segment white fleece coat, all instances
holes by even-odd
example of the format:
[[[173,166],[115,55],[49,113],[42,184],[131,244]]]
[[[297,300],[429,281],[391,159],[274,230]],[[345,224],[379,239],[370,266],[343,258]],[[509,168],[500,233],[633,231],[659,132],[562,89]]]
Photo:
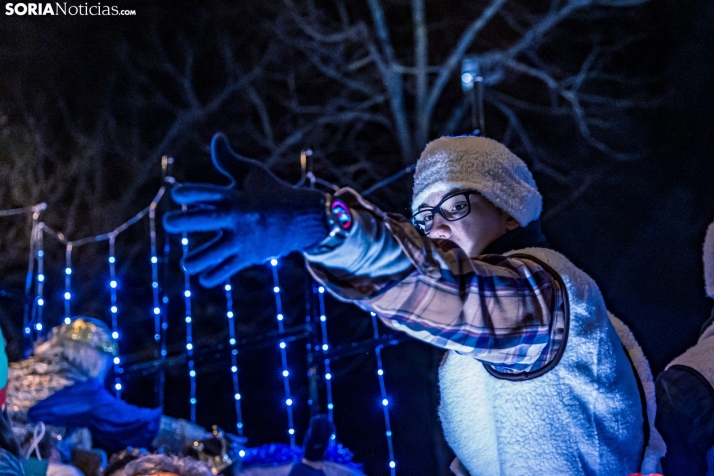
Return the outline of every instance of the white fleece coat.
[[[446,439],[471,476],[598,475],[608,476],[625,475],[638,471],[643,445],[643,426],[640,397],[630,363],[623,349],[628,348],[644,386],[648,401],[651,438],[642,468],[646,472],[656,472],[665,445],[654,427],[654,386],[648,363],[628,328],[608,312],[596,283],[561,255],[551,250],[531,248],[512,252],[530,254],[547,263],[561,275],[569,295],[570,315],[569,337],[560,364],[544,375],[528,381],[509,381],[492,377],[480,362],[467,355],[449,351],[440,369],[441,418]]]

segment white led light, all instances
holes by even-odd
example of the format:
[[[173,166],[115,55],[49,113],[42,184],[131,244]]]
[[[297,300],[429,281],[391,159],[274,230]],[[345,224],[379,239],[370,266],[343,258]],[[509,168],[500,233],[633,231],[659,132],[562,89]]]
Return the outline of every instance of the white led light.
[[[193,345],[190,343],[189,342],[186,346],[187,350],[191,350],[193,349]]]
[[[196,398],[191,398],[190,400],[190,404],[195,405],[197,402]]]
[[[372,316],[376,316],[376,313],[372,312],[370,312],[371,317]]]
[[[157,289],[158,287],[158,282],[152,282],[152,288]]]
[[[156,264],[158,261],[158,260],[156,256],[152,256],[151,258],[151,262],[152,264]]]
[[[113,305],[110,309],[112,313],[116,314],[118,311],[118,310],[117,306]]]
[[[120,364],[120,358],[118,357],[114,357],[113,362],[114,360],[114,364]]]
[[[44,278],[45,278],[43,274],[38,274],[37,279],[40,282],[44,282]]]
[[[29,327],[26,327],[25,329],[25,333],[28,334],[30,334],[31,330]]]
[[[66,300],[70,300],[71,298],[71,293],[69,292],[65,292],[64,295],[64,299]]]
[[[270,264],[273,266],[277,266],[278,263],[277,259],[274,258],[270,260]]]
[[[234,396],[235,400],[240,400],[241,398],[241,397],[240,393],[236,393]]]
[[[245,457],[246,454],[244,450],[240,450],[239,452],[239,456],[242,458]]]
[[[324,351],[327,351],[329,348],[328,344],[324,344],[322,347],[323,352]]]
[[[291,406],[293,403],[292,399],[287,399],[286,401],[286,405]]]
[[[277,316],[277,320],[280,321],[282,321],[284,318],[283,314],[278,314]]]
[[[234,345],[236,344],[236,340],[233,338],[232,337],[229,341],[230,345]]]
[[[391,431],[387,431],[386,434],[387,437],[391,437],[392,436],[392,432]]]
[[[108,259],[108,260],[110,264],[114,264],[116,260],[114,256],[110,256]]]
[[[116,383],[115,385],[115,389],[117,390],[121,390],[122,388],[122,387],[121,383]]]
[[[232,372],[235,373],[236,373],[238,369],[237,370],[237,366],[232,366],[231,369]]]
[[[325,289],[323,286],[320,286],[318,289],[319,293],[324,293]]]
[[[294,429],[290,428],[288,431],[290,435],[293,435],[295,433]]]
[[[154,307],[153,311],[155,315],[159,315],[161,311],[159,307]]]
[[[334,407],[332,403],[329,403],[327,406],[329,410],[332,410]]]
[[[71,319],[69,317],[65,317],[64,322],[64,323],[68,325],[69,324],[71,323]]]
[[[37,323],[35,326],[36,330],[41,331],[43,327],[41,323]]]
[[[67,275],[71,275],[72,273],[72,269],[68,267],[66,268],[65,269],[65,274]]]
[[[321,315],[320,318],[321,321],[324,322],[326,321],[326,317],[325,315]]]
[[[188,238],[182,238],[181,242],[184,246],[188,245],[189,241],[188,242]]]
[[[388,398],[387,400],[386,398],[382,400],[383,407],[384,406],[388,406],[389,402],[388,403]]]
[[[154,337],[155,341],[157,341],[157,343],[160,339],[160,334],[155,334]]]
[[[289,371],[287,370],[283,370],[282,373],[283,377],[288,377],[289,375]]]
[[[37,253],[38,257],[42,257],[44,256],[44,252],[43,250],[39,250]]]
[[[117,282],[116,280],[112,280],[111,282],[110,280],[110,287],[113,288],[117,288],[118,283]]]
[[[234,317],[234,313],[232,311],[228,311],[227,314],[226,314],[229,319]]]
[[[190,290],[186,290],[185,292],[184,290],[184,296],[188,298],[189,297],[191,296],[191,292]]]
[[[280,292],[280,288],[277,286],[276,285],[273,289],[274,293],[278,293]]]
[[[279,346],[280,346],[281,349],[285,349],[286,347],[286,343],[284,342],[280,342]]]
[[[40,298],[38,298],[37,303],[39,306],[43,306],[44,304],[44,299]]]
[[[118,339],[119,337],[119,333],[115,331],[112,333],[112,337],[115,339]]]
[[[226,284],[224,288],[225,288],[225,291],[231,291],[232,288],[230,284]]]
[[[377,373],[378,373],[379,376],[382,376],[384,373],[382,369],[378,369]]]
[[[394,461],[390,461],[389,466],[390,468],[394,468],[396,467],[396,463]]]
[[[331,380],[331,375],[330,373],[326,373],[325,375],[325,379],[327,380]]]
[[[191,323],[192,321],[192,320],[191,316],[186,316],[185,318],[185,322],[187,323]]]
[[[190,377],[195,377],[196,375],[196,374],[195,370],[191,370],[189,373]]]

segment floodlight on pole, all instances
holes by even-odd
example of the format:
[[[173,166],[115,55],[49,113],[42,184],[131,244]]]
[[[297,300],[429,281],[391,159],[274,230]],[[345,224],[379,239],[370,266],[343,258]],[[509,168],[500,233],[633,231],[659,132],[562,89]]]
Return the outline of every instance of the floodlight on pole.
[[[461,66],[461,82],[464,93],[468,94],[471,105],[471,114],[473,134],[483,136],[485,135],[485,120],[483,106],[483,79],[480,72],[480,66],[479,57],[474,55],[464,57]]]

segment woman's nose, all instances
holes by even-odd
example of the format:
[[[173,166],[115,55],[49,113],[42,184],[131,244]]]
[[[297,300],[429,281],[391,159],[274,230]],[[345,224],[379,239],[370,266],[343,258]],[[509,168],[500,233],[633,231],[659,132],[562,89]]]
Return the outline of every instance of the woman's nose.
[[[430,233],[430,237],[437,239],[447,239],[451,237],[452,232],[448,221],[444,219],[441,215],[437,213],[433,218],[432,229]]]

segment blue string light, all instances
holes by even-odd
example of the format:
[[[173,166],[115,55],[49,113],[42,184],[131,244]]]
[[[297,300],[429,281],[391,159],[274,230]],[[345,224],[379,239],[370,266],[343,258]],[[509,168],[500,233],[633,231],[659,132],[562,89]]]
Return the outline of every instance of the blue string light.
[[[190,276],[184,271],[184,293],[185,311],[186,333],[186,344],[187,354],[189,358],[188,363],[190,387],[190,419],[194,424],[196,420],[196,406],[197,402],[196,395],[196,374],[193,356],[192,327],[191,300],[191,294]],[[189,240],[186,233],[183,233],[181,241],[183,253],[184,260],[189,253]],[[187,207],[183,204],[182,209],[185,211]]]
[[[229,279],[224,286],[226,297],[227,307],[226,314],[228,322],[229,332],[229,344],[231,351],[231,361],[232,365],[231,370],[236,369],[232,372],[232,377],[234,393],[235,406],[237,419],[236,427],[239,436],[243,436],[243,423],[241,405],[241,396],[239,386],[239,368],[237,362],[237,357],[238,353],[237,346],[235,326],[235,318],[233,309],[232,286]]]
[[[116,276],[116,265],[115,244],[116,234],[112,232],[109,236],[109,255],[108,259],[110,276],[110,283],[109,281],[111,306],[110,307],[112,338],[118,346],[120,337],[118,329],[118,321],[117,294],[118,282]],[[122,384],[120,375],[122,371],[119,357],[115,357],[113,364],[114,365],[115,381],[114,385],[116,397],[121,399]]]
[[[71,290],[71,283],[72,267],[71,262],[72,248],[72,244],[68,243],[66,246],[65,255],[65,264],[64,273],[65,277],[64,296],[64,324],[71,324],[71,301],[72,297]]]
[[[35,298],[33,312],[32,326],[35,338],[40,338],[43,334],[43,312],[45,303],[44,296],[44,284],[45,280],[44,269],[44,257],[43,242],[42,223],[38,227],[38,234],[36,238],[36,247],[37,265],[36,288]]]
[[[325,309],[324,294],[325,290],[323,286],[318,286],[318,292],[322,341],[322,349],[323,355],[327,354],[329,347],[327,335],[327,319]],[[326,392],[328,415],[329,420],[333,422],[333,407],[334,409],[332,391],[332,376],[330,368],[330,358],[325,358],[324,360]]]
[[[381,401],[385,421],[386,435],[388,446],[390,475],[395,476],[396,472],[396,463],[394,455],[391,426],[389,412],[389,401],[386,390],[384,379],[384,373],[381,355],[382,345],[377,345],[375,351],[377,362],[377,373],[379,381],[382,401]],[[375,312],[370,312],[371,316],[373,328],[373,335],[376,342],[379,338],[379,333],[377,325],[377,318]]]
[[[154,341],[161,347],[161,336],[162,312],[159,299],[158,261],[156,239],[155,209],[158,203],[152,202],[150,206],[149,216],[150,228],[150,249],[151,255],[150,259],[152,276],[152,292],[153,302],[152,313],[154,321]]]
[[[281,375],[283,379],[285,394],[285,401],[288,419],[288,432],[290,440],[290,446],[295,448],[295,434],[293,418],[293,411],[292,407],[294,403],[291,395],[289,377],[290,374],[287,363],[287,343],[281,340],[279,346],[281,356],[282,368]],[[271,259],[270,263],[273,277],[274,285],[273,289],[275,297],[278,326],[279,331],[281,334],[284,332],[282,304],[281,299],[281,291],[279,283],[277,265],[278,267],[278,259]]]

